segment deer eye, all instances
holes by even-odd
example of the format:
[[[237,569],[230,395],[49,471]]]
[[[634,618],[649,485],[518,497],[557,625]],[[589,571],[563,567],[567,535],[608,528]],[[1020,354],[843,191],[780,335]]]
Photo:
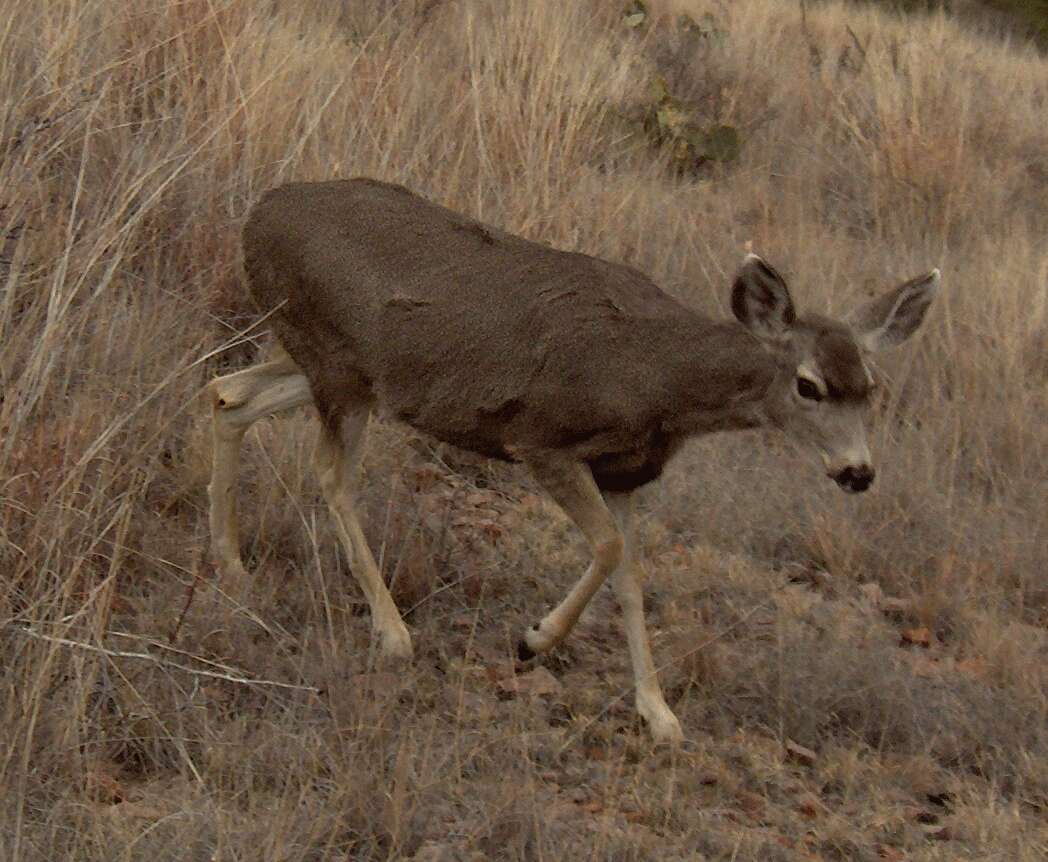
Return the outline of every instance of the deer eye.
[[[798,394],[803,398],[817,402],[822,400],[823,397],[817,385],[809,379],[804,377],[798,377],[796,385]]]

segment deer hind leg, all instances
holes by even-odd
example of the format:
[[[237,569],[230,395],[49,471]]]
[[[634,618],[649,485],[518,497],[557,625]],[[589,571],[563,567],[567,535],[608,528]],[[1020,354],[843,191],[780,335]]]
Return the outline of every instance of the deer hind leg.
[[[208,385],[213,417],[213,447],[211,480],[209,485],[211,546],[213,558],[223,578],[238,582],[246,576],[239,549],[235,488],[239,467],[240,447],[246,431],[258,419],[268,415],[311,403],[312,396],[308,381],[289,357],[282,356],[275,360],[215,379]]]
[[[354,486],[359,479],[359,469],[370,410],[367,406],[356,406],[342,418],[336,435],[326,427],[322,428],[316,452],[316,467],[322,491],[332,511],[341,541],[350,561],[350,566],[370,606],[373,626],[380,639],[382,653],[390,658],[411,659],[412,645],[410,635],[385,584],[367,543],[356,512]]]
[[[665,702],[650,649],[644,614],[642,589],[642,571],[636,544],[634,518],[634,502],[631,494],[608,494],[607,501],[625,536],[625,548],[622,562],[611,577],[612,585],[621,608],[635,680],[636,709],[646,721],[655,741],[676,743],[684,738],[679,721]]]
[[[565,598],[538,623],[528,630],[518,649],[520,657],[525,660],[535,653],[547,652],[559,644],[569,633],[594,594],[621,562],[624,542],[622,535],[597,486],[587,465],[577,461],[556,457],[528,460],[528,464],[536,478],[586,536],[594,555],[591,565]]]

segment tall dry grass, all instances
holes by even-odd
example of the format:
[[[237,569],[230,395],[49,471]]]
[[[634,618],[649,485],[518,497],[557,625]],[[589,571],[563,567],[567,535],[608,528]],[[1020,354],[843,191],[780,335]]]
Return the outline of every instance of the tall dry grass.
[[[3,0],[0,4],[0,715],[0,859],[671,858],[1044,858],[1048,687],[1044,669],[1048,557],[1048,251],[1048,172],[1044,136],[1048,64],[1031,50],[981,39],[941,14],[902,20],[850,6],[669,0],[638,31],[623,27],[618,4],[537,2],[327,2]],[[565,688],[553,697],[515,697],[496,684],[518,629],[564,590],[583,557],[573,531],[512,472],[462,465],[398,429],[376,426],[367,461],[369,532],[420,645],[415,669],[394,677],[370,668],[367,624],[310,475],[308,417],[280,417],[249,434],[242,497],[245,556],[258,574],[257,592],[242,606],[212,587],[205,563],[207,436],[199,389],[209,376],[256,359],[266,340],[238,280],[238,221],[261,191],[280,181],[360,174],[393,180],[514,232],[638,265],[695,307],[724,315],[730,274],[748,241],[787,273],[802,306],[841,312],[873,291],[936,264],[944,270],[944,297],[915,345],[882,363],[887,383],[874,434],[881,476],[875,493],[847,501],[771,436],[703,441],[692,446],[647,503],[651,615],[669,692],[694,741],[684,753],[652,752],[631,719],[623,648],[607,598],[551,667]],[[636,129],[658,73],[706,119],[736,125],[745,135],[741,161],[682,178]],[[781,761],[786,737],[818,750],[814,766]],[[867,583],[905,601],[901,620],[883,615]],[[203,676],[199,671],[320,688],[324,694]],[[924,628],[932,646],[900,649],[898,631]],[[705,36],[678,26],[681,11],[704,23]]]

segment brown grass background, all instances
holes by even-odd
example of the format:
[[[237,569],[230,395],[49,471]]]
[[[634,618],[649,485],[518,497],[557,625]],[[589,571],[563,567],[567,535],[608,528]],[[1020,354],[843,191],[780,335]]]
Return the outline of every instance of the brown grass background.
[[[1,0],[0,14],[0,858],[16,860],[636,859],[1043,860],[1048,852],[1048,207],[1048,62],[1029,47],[969,31],[943,12],[900,19],[868,6],[747,0],[665,0],[638,29],[624,27],[621,4],[584,0],[402,0],[263,2],[244,0]],[[257,195],[279,181],[363,174],[394,180],[512,232],[641,266],[668,290],[710,314],[726,315],[729,278],[748,242],[788,275],[799,305],[837,313],[904,278],[940,265],[945,291],[916,342],[880,363],[886,381],[872,436],[881,474],[872,493],[847,500],[813,466],[769,435],[738,435],[693,443],[642,506],[650,627],[668,698],[690,736],[681,752],[652,748],[632,712],[628,661],[612,597],[603,593],[542,677],[516,677],[511,650],[521,629],[563,594],[586,560],[580,538],[517,470],[484,465],[376,421],[365,462],[368,535],[417,642],[414,666],[395,672],[375,666],[365,605],[344,563],[309,467],[314,429],[305,412],[260,422],[247,437],[241,497],[243,554],[257,580],[246,598],[218,589],[206,560],[207,405],[196,395],[208,378],[258,360],[268,342],[239,281],[238,223]],[[732,124],[744,135],[740,160],[681,176],[638,128],[659,74],[701,121]],[[247,684],[249,678],[323,690]]]

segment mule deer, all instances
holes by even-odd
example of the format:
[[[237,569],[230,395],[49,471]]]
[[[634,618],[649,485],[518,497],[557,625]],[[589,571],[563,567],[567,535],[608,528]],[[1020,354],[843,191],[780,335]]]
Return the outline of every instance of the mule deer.
[[[444,442],[494,458],[521,462],[583,532],[592,549],[593,562],[560,604],[524,634],[522,657],[551,650],[565,638],[594,594],[609,576],[621,607],[636,684],[636,706],[658,740],[680,740],[680,724],[662,698],[644,624],[639,560],[632,533],[633,491],[655,479],[688,437],[711,432],[772,426],[819,452],[831,477],[846,491],[865,491],[874,478],[862,417],[873,385],[864,354],[901,343],[918,327],[938,287],[939,270],[906,282],[842,322],[818,316],[798,317],[783,278],[758,256],[747,255],[733,283],[731,306],[737,321],[711,321],[677,302],[637,270],[582,254],[560,251],[501,231],[424,200],[403,188],[368,179],[285,185],[266,194],[250,213],[243,233],[245,267],[251,292],[261,309],[275,309],[273,325],[283,353],[272,361],[215,380],[209,385],[214,411],[214,459],[210,493],[213,554],[225,576],[242,576],[233,492],[240,445],[247,427],[259,417],[312,402],[323,425],[315,458],[319,481],[355,576],[364,590],[384,654],[408,658],[412,642],[366,543],[355,507],[355,485],[369,414],[376,408]]]

